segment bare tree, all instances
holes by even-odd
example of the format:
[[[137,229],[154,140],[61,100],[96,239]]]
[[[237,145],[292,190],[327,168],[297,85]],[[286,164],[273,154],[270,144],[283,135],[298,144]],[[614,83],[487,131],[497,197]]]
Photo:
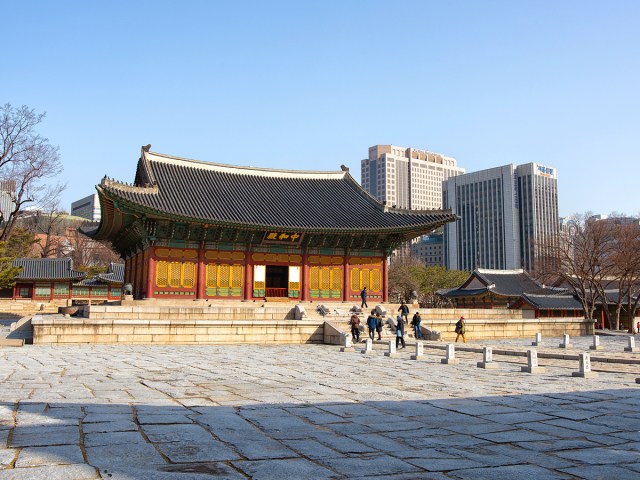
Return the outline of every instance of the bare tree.
[[[617,280],[617,294],[615,316],[615,328],[620,329],[622,311],[626,309],[626,315],[629,321],[629,332],[633,333],[635,316],[640,298],[640,223],[628,223],[626,224],[615,225],[616,239],[616,247],[612,260],[615,270],[615,276]]]
[[[14,108],[8,103],[0,108],[0,179],[4,185],[11,185],[11,191],[6,192],[11,198],[11,208],[0,213],[0,241],[9,239],[17,219],[26,206],[41,208],[58,199],[65,186],[60,184],[48,185],[45,181],[63,172],[58,147],[50,144],[48,139],[41,136],[36,132],[36,127],[45,119],[45,113],[39,114],[25,106]]]
[[[598,251],[599,246],[590,238],[588,226],[588,215],[581,215],[575,214],[570,220],[566,229],[559,233],[558,237],[544,245],[543,249],[550,260],[543,263],[542,269],[536,275],[546,284],[556,285],[563,284],[569,286],[582,303],[585,318],[593,318],[597,293],[594,283],[594,272],[596,268],[596,262],[599,256]]]

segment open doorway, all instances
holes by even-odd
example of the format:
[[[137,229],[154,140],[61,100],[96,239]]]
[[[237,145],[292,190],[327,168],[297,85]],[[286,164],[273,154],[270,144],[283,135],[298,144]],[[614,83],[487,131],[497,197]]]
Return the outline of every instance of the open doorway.
[[[280,266],[266,265],[266,297],[288,297],[288,278],[289,266]]]

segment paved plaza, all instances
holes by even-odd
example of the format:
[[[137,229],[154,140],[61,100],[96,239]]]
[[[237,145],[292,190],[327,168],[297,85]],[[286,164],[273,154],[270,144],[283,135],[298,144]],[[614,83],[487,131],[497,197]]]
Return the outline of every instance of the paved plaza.
[[[386,346],[378,344],[371,356],[358,351],[341,353],[338,347],[315,345],[275,346],[132,346],[120,345],[32,346],[0,349],[0,479],[76,480],[81,479],[326,479],[354,478],[417,479],[640,479],[640,386],[634,381],[640,374],[639,365],[592,362],[598,378],[573,378],[578,362],[540,358],[545,373],[534,375],[520,372],[526,358],[495,355],[497,370],[476,368],[481,354],[457,351],[458,365],[442,365],[443,351],[425,347],[425,361],[410,361],[411,345],[393,358],[382,356]],[[640,353],[622,353],[625,338],[603,337],[601,355],[640,359]],[[530,348],[531,338],[492,343],[493,347]],[[592,338],[572,339],[574,353],[587,350]],[[548,340],[548,350],[558,351],[559,338]]]

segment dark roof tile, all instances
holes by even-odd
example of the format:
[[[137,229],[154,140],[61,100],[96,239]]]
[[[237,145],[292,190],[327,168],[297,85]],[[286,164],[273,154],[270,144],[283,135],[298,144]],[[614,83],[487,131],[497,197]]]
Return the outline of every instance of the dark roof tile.
[[[40,258],[36,259],[32,258],[20,258],[13,261],[13,265],[22,267],[22,270],[17,277],[17,281],[32,280],[78,280],[86,277],[86,273],[73,270],[72,258]]]
[[[244,227],[253,226],[287,230],[387,232],[415,231],[417,235],[456,219],[455,214],[448,210],[420,211],[391,210],[385,207],[357,184],[347,171],[333,172],[312,172],[262,169],[209,163],[172,157],[143,150],[138,166],[134,185],[128,185],[105,178],[98,187],[99,193],[118,199],[133,208],[138,208],[162,216],[175,216],[189,220]]]

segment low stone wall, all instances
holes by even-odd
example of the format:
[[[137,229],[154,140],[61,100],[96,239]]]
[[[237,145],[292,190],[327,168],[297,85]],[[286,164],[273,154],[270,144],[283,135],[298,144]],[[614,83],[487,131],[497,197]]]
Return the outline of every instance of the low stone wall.
[[[122,343],[143,344],[282,344],[323,343],[324,337],[323,322],[314,321],[276,320],[241,320],[227,321],[223,320],[183,319],[144,320],[134,319],[103,319],[66,317],[61,315],[35,315],[32,320],[34,344]]]
[[[594,322],[580,318],[547,318],[531,319],[499,318],[469,319],[465,314],[465,334],[467,341],[472,340],[531,337],[535,337],[535,333],[540,333],[544,336],[561,336],[566,333],[572,336],[594,335]],[[421,326],[433,330],[439,331],[441,335],[441,340],[446,341],[455,340],[456,336],[455,329],[455,324],[459,318],[459,316],[449,319],[434,319],[422,320]]]
[[[294,304],[289,304],[277,306],[229,305],[214,305],[210,306],[162,306],[154,305],[150,306],[138,305],[116,306],[95,306],[89,305],[81,307],[81,316],[85,318],[98,319],[156,320],[279,320],[295,320]]]

